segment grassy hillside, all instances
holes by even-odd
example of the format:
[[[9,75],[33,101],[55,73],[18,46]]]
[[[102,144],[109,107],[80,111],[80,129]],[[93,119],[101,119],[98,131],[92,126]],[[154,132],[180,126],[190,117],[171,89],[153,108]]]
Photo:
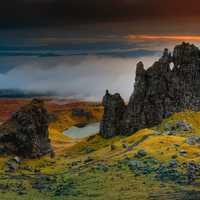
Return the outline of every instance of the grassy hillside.
[[[200,147],[200,113],[189,111],[175,114],[169,118],[164,120],[159,126],[148,129],[141,130],[128,137],[120,136],[110,139],[104,139],[99,135],[91,136],[85,139],[79,140],[69,138],[63,135],[62,131],[77,123],[99,121],[102,114],[102,107],[92,103],[73,103],[66,105],[53,104],[48,101],[49,110],[56,115],[56,120],[50,124],[49,131],[53,146],[57,155],[53,158],[46,156],[39,159],[29,160],[22,160],[17,170],[12,173],[5,173],[6,162],[12,158],[12,156],[0,156],[0,199],[17,200],[36,200],[44,199],[49,200],[53,199],[66,200],[107,200],[111,199],[116,200],[122,199],[127,200],[131,199],[135,200],[158,199],[162,200],[175,199],[200,199],[199,179]],[[74,117],[70,111],[75,107],[80,107],[93,113],[93,118],[88,121],[84,118],[78,117]]]

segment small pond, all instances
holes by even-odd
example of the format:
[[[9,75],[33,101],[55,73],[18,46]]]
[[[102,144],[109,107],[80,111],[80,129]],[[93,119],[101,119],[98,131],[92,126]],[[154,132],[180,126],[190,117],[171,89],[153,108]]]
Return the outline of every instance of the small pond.
[[[64,135],[68,136],[72,138],[83,138],[93,135],[97,134],[99,132],[99,128],[100,124],[99,122],[97,123],[92,123],[87,125],[83,127],[79,127],[73,126],[65,131],[64,130]]]

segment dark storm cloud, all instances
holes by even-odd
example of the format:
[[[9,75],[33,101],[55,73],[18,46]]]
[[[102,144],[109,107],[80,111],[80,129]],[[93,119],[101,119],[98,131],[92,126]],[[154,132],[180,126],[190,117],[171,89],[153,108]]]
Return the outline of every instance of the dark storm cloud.
[[[133,19],[154,17],[187,16],[199,16],[200,11],[199,0],[192,0],[188,1],[184,0],[168,0],[164,1],[158,0],[2,0],[0,4],[0,26],[13,26],[38,25],[43,24],[55,26],[55,25],[78,21],[76,22],[100,21]]]

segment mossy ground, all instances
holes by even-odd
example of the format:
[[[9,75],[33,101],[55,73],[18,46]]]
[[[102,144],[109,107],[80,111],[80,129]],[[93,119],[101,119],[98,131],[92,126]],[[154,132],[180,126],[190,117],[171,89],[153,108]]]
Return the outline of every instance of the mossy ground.
[[[152,174],[137,176],[125,165],[119,165],[119,162],[128,158],[133,158],[136,153],[142,149],[150,156],[163,163],[168,163],[174,156],[181,163],[185,163],[193,161],[200,162],[200,147],[197,145],[190,145],[186,143],[186,138],[195,135],[200,136],[200,113],[189,111],[175,114],[169,118],[164,120],[161,125],[148,129],[141,130],[128,137],[119,136],[111,139],[104,139],[98,134],[82,140],[71,139],[63,135],[62,131],[77,123],[83,122],[87,122],[85,118],[72,117],[71,112],[71,108],[80,106],[93,113],[93,118],[88,122],[93,122],[100,120],[102,113],[102,107],[97,104],[91,103],[80,103],[80,102],[67,105],[56,105],[48,103],[49,110],[56,114],[57,120],[51,124],[49,128],[50,136],[56,155],[53,159],[49,156],[45,156],[39,159],[27,160],[23,160],[18,171],[11,173],[5,173],[4,169],[6,161],[12,156],[0,156],[0,199],[5,200],[66,200],[121,200],[137,200],[158,199],[163,200],[174,199],[176,194],[176,199],[183,200],[183,191],[194,191],[199,192],[199,187],[194,185],[185,185],[177,184],[172,181],[158,181]],[[164,123],[174,123],[177,120],[184,120],[192,126],[192,130],[178,133],[175,135],[168,135],[164,134]],[[186,156],[180,155],[181,150],[188,151]],[[34,188],[33,184],[39,184],[41,188]]]

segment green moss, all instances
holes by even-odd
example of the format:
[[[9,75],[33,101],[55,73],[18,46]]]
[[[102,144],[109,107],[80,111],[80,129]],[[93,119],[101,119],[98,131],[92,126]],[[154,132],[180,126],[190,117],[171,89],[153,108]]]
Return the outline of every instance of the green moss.
[[[186,144],[186,138],[192,135],[199,135],[200,131],[200,113],[188,111],[181,113],[177,113],[169,118],[164,120],[162,124],[152,129],[144,129],[128,137],[119,136],[111,139],[105,139],[98,135],[92,136],[77,143],[70,147],[65,148],[53,159],[46,157],[36,160],[31,160],[25,161],[20,165],[23,167],[31,166],[31,170],[20,169],[15,174],[5,174],[3,170],[0,171],[1,175],[0,182],[0,199],[5,200],[95,200],[109,200],[107,199],[117,200],[121,199],[126,200],[146,200],[162,193],[162,199],[170,199],[173,193],[181,195],[185,189],[189,190],[198,191],[199,189],[195,186],[190,185],[184,186],[175,183],[174,178],[185,173],[185,168],[183,165],[175,171],[169,171],[165,168],[160,169],[163,174],[168,173],[172,179],[159,181],[163,178],[155,179],[156,172],[154,170],[160,167],[160,164],[167,164],[172,158],[175,159],[180,163],[187,163],[192,160],[196,162],[199,161],[199,147]],[[192,131],[177,133],[176,137],[163,134],[164,124],[176,122],[178,120],[184,120],[193,126]],[[130,169],[127,162],[132,159],[136,159],[141,162],[144,166],[148,166],[150,170],[141,169],[144,173],[139,173],[139,176]],[[56,140],[61,139],[56,144],[58,149],[62,148],[63,141],[59,134],[52,134]],[[147,155],[140,158],[134,158],[134,154],[143,148]],[[188,152],[187,157],[182,157],[179,153],[182,149]],[[3,169],[6,158],[0,159],[1,168]],[[84,162],[88,157],[93,158],[88,162]],[[129,148],[123,148],[123,144],[127,144]],[[110,148],[112,144],[116,148]],[[66,140],[66,144],[71,140]],[[9,188],[5,188],[8,183]],[[34,184],[39,187],[33,187]],[[159,199],[158,196],[153,199]],[[35,169],[39,170],[35,173]]]

